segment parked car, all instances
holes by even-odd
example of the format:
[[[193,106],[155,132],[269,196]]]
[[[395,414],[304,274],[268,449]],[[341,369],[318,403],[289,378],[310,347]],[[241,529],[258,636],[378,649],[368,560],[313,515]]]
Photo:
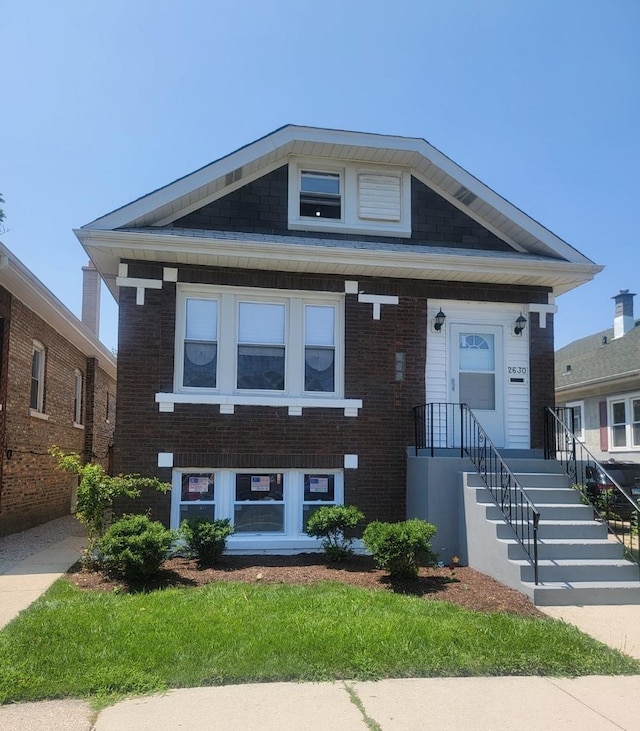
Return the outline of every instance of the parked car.
[[[606,508],[626,519],[631,513],[632,504],[620,494],[613,481],[619,485],[622,490],[633,502],[637,507],[640,501],[640,463],[610,461],[601,463],[594,466],[590,465],[586,467],[586,488],[590,498],[598,504],[602,504],[602,499],[605,494],[611,499],[605,503]],[[611,493],[604,493],[608,489]]]

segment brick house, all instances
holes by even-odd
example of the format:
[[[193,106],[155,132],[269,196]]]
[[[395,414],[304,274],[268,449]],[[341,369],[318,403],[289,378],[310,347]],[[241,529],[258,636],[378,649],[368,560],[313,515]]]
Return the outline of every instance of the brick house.
[[[0,244],[0,441],[0,536],[20,531],[70,513],[77,480],[57,469],[47,450],[53,443],[68,451],[76,451],[87,459],[98,458],[107,466],[109,445],[112,440],[115,423],[116,359],[97,339],[96,332],[76,318],[6,247]],[[93,283],[93,290],[86,288],[87,302],[97,304],[100,283],[95,270],[88,267],[84,279]],[[89,319],[97,329],[97,309],[87,309]]]
[[[543,447],[543,407],[554,403],[553,316],[556,296],[590,280],[600,268],[423,140],[288,125],[79,229],[75,233],[119,304],[118,406],[114,469],[152,474],[173,483],[172,495],[145,495],[155,517],[175,527],[186,516],[230,517],[237,529],[228,546],[237,551],[300,551],[318,545],[303,532],[304,519],[318,504],[356,503],[369,519],[401,520],[407,516],[407,447],[415,443],[412,407],[429,402],[469,402],[496,446],[507,450]]]

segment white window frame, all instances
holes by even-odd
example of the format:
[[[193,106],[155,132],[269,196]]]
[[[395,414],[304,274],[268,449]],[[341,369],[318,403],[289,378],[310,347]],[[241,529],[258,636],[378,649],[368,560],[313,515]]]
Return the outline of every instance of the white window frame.
[[[236,474],[269,475],[278,473],[283,474],[283,501],[276,502],[283,505],[284,517],[284,532],[272,532],[240,533],[232,535],[227,542],[229,547],[241,550],[250,548],[259,543],[268,542],[275,545],[285,543],[292,545],[312,547],[319,546],[318,540],[309,536],[304,532],[303,519],[303,507],[312,503],[304,501],[304,475],[334,475],[334,500],[318,503],[324,505],[344,505],[344,472],[340,469],[284,469],[276,467],[244,469],[181,468],[173,469],[171,512],[170,526],[174,529],[178,529],[180,521],[180,506],[186,502],[182,500],[182,478],[185,474],[214,476],[214,501],[202,501],[202,504],[214,505],[214,516],[215,520],[228,518],[233,525],[235,514],[235,505],[247,503],[235,501]]]
[[[84,378],[82,372],[78,369],[74,369],[74,393],[73,416],[73,425],[77,427],[83,427],[83,422],[84,389]]]
[[[287,406],[291,415],[300,415],[304,407],[343,408],[346,416],[356,416],[362,405],[361,399],[344,399],[344,294],[290,290],[290,291],[188,284],[184,283],[177,286],[176,301],[176,332],[174,356],[174,393],[158,393],[155,397],[162,411],[173,411],[174,403],[192,403],[219,404],[222,413],[233,413],[235,405]],[[275,303],[285,305],[285,390],[238,389],[236,381],[237,365],[239,311],[240,302]],[[190,298],[216,299],[218,303],[218,350],[216,388],[187,387],[182,384],[184,361],[184,341],[186,325],[186,301]],[[304,373],[305,363],[305,305],[329,306],[334,308],[334,388],[333,392],[305,391]]]
[[[608,424],[607,428],[609,444],[609,452],[637,451],[640,447],[640,440],[635,444],[634,439],[633,401],[640,401],[640,392],[632,393],[614,397],[607,398]],[[625,444],[622,446],[615,446],[614,439],[614,427],[621,426],[621,423],[614,423],[613,414],[614,405],[623,403],[625,407],[625,421],[624,426]],[[634,422],[639,425],[640,422]]]
[[[395,236],[407,238],[411,236],[411,175],[409,169],[398,166],[390,166],[323,160],[321,164],[314,158],[300,158],[294,157],[289,159],[288,194],[288,225],[290,230],[319,230],[328,232],[379,235],[391,234]],[[301,176],[303,171],[310,172],[340,174],[341,219],[300,216]],[[386,220],[360,216],[359,206],[359,175],[377,175],[398,177],[400,185],[400,220]]]
[[[30,398],[29,402],[30,406],[30,413],[35,416],[44,415],[44,388],[46,357],[46,348],[40,341],[32,340],[32,352],[30,376]],[[31,390],[33,379],[34,360],[37,356],[37,387],[36,404],[33,405],[31,399]]]
[[[584,401],[576,401],[574,402],[569,402],[564,405],[566,409],[579,409],[580,415],[580,430],[575,434],[579,441],[584,442],[585,440],[585,424],[584,420],[585,416]]]

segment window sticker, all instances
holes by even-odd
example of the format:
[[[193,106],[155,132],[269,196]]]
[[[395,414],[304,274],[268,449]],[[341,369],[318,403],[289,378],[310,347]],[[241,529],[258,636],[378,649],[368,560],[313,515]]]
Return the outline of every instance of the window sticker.
[[[329,481],[327,477],[310,477],[309,486],[309,491],[313,493],[328,493],[329,487]]]
[[[269,475],[263,476],[251,475],[251,492],[270,492],[270,479]]]
[[[189,476],[189,492],[198,494],[207,493],[209,490],[209,478],[206,476]]]

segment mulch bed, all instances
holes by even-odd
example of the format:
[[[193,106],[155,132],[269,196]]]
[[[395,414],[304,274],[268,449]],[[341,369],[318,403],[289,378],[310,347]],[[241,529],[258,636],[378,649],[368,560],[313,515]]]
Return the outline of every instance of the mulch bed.
[[[504,612],[527,617],[544,616],[526,596],[469,567],[441,568],[423,568],[415,580],[392,581],[383,571],[376,568],[371,558],[366,556],[355,556],[343,563],[326,565],[319,554],[301,554],[290,556],[225,556],[215,568],[200,568],[195,560],[184,558],[173,558],[164,563],[159,574],[153,581],[143,585],[130,585],[102,570],[94,570],[78,565],[71,570],[68,577],[77,587],[88,590],[133,592],[175,587],[194,587],[220,581],[231,581],[253,583],[265,583],[310,584],[322,581],[341,582],[362,588],[391,591],[418,596],[426,600],[439,600],[451,602],[467,609],[485,612]]]

